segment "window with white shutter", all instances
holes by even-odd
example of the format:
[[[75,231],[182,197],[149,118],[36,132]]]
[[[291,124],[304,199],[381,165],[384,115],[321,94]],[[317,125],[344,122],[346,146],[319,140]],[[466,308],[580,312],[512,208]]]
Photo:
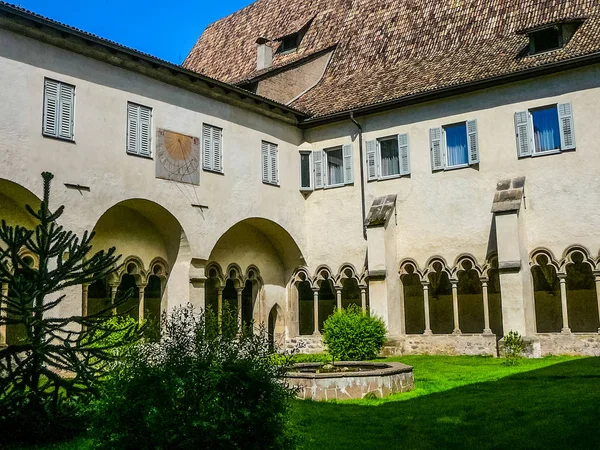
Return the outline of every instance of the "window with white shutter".
[[[43,135],[68,140],[74,140],[74,120],[75,98],[75,87],[61,82],[49,79],[45,79],[44,89],[43,116]]]
[[[313,166],[312,159],[312,151],[300,151],[300,191],[313,191],[313,183],[312,170]]]
[[[212,171],[222,173],[223,171],[222,129],[208,124],[203,124],[202,136],[203,150],[203,170]]]
[[[553,154],[562,151],[575,150],[575,138],[574,121],[571,102],[541,107],[515,113],[515,127],[518,157],[538,156],[545,154]]]
[[[430,129],[429,133],[432,171],[456,169],[478,164],[480,160],[479,153],[479,146],[477,124],[476,120],[456,123]]]
[[[369,181],[396,178],[410,174],[410,160],[408,134],[400,134],[377,139],[373,141],[367,141],[366,145],[367,161],[367,177]]]
[[[279,173],[278,166],[279,168],[278,153],[278,145],[264,141],[262,141],[261,148],[261,162],[262,178],[264,183],[275,185],[279,185]]]
[[[151,122],[152,116],[152,109],[148,107],[129,102],[127,103],[127,141],[126,148],[128,153],[141,156],[151,157],[152,153],[151,148],[151,142],[152,126]]]

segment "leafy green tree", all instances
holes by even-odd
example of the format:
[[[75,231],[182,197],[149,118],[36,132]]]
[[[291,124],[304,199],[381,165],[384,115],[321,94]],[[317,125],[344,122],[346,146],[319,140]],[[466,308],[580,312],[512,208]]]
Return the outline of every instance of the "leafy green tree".
[[[4,292],[0,299],[0,325],[18,328],[22,338],[0,350],[0,430],[11,429],[10,433],[0,433],[0,447],[5,440],[27,441],[46,440],[52,437],[59,438],[73,428],[75,400],[97,392],[98,382],[114,357],[113,349],[122,343],[105,339],[116,330],[103,324],[111,317],[111,310],[126,300],[126,295],[117,300],[115,305],[86,317],[78,315],[62,317],[58,310],[65,299],[65,290],[71,287],[91,283],[104,278],[116,270],[119,257],[113,248],[90,255],[94,233],[85,232],[81,238],[57,224],[64,211],[63,205],[53,212],[49,209],[52,174],[45,171],[42,175],[44,184],[43,199],[37,212],[27,204],[27,210],[37,223],[33,230],[22,226],[9,226],[3,219],[0,228],[0,283],[9,285],[8,293]],[[138,326],[127,324],[122,330],[124,340],[130,341],[141,332]],[[36,256],[37,264],[33,266],[27,254]]]

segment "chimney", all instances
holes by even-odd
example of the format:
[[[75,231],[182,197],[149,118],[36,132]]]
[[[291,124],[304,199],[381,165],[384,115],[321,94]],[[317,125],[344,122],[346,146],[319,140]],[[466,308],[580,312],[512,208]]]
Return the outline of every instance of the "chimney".
[[[256,41],[257,47],[257,70],[261,70],[272,66],[273,55],[273,51],[272,47],[268,45],[268,40],[264,38],[260,38]]]

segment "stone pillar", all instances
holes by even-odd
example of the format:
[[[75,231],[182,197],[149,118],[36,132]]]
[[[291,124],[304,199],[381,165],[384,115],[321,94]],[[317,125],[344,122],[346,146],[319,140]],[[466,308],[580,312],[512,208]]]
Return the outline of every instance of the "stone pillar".
[[[340,287],[335,287],[336,293],[336,299],[337,303],[336,305],[338,310],[342,309],[342,288]]]
[[[430,321],[430,315],[429,294],[429,290],[430,282],[422,282],[424,302],[424,308],[425,326],[424,335],[433,335],[431,328]]]
[[[317,288],[313,288],[314,302],[314,330],[313,335],[317,336],[320,335],[319,326],[319,289]]]
[[[484,315],[484,327],[483,334],[492,334],[492,331],[490,327],[489,309],[488,286],[488,279],[481,279],[482,285],[483,303]]]
[[[453,334],[459,335],[461,332],[459,324],[459,316],[458,301],[458,297],[457,288],[458,280],[451,279],[452,286],[453,308],[454,325]]]
[[[82,284],[82,316],[85,317],[88,315],[88,300],[89,284]]]
[[[367,314],[367,297],[366,293],[367,291],[367,287],[365,286],[360,286],[361,296],[361,305],[363,314]],[[599,298],[599,308],[600,306],[600,296]]]
[[[218,287],[217,290],[217,310],[218,326],[220,330],[221,328],[222,320],[223,300],[223,292],[224,288],[222,287]]]
[[[111,295],[111,303],[113,306],[112,313],[114,315],[116,315],[117,311],[117,309],[114,305],[115,305],[115,301],[118,288],[119,284],[113,283],[111,285],[110,283]]]
[[[2,294],[2,298],[0,300],[0,306],[4,306],[5,300],[8,296],[9,287],[7,283],[2,283],[1,290]],[[6,340],[7,326],[5,325],[0,325],[0,346],[6,345]],[[7,314],[6,311],[0,311],[0,317],[6,317]]]
[[[598,307],[599,321],[600,319],[600,274],[596,274],[595,277],[596,290]],[[598,330],[598,333],[600,333],[600,327]]]
[[[140,322],[144,320],[145,310],[145,287],[148,285],[145,283],[139,283],[137,285],[139,293],[138,314],[138,321]]]
[[[243,288],[237,288],[236,293],[237,291],[237,316],[238,326],[241,331],[242,327],[242,298]]]
[[[562,311],[562,318],[563,326],[560,333],[568,334],[572,332],[569,327],[568,318],[567,304],[566,281],[566,274],[558,274],[559,281],[560,285],[561,307]]]

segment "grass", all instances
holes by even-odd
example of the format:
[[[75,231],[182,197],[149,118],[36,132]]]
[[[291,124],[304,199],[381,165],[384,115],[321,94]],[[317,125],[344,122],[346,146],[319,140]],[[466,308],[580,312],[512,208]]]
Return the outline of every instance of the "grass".
[[[597,432],[600,421],[600,358],[580,358],[556,357],[524,361],[518,366],[505,366],[498,358],[409,356],[387,360],[403,362],[414,366],[416,389],[410,393],[393,396],[380,400],[337,402],[294,402],[293,420],[301,437],[301,450],[318,449],[462,449],[600,449],[600,436]]]
[[[501,359],[477,357],[406,356],[385,360],[402,362],[414,366],[416,388],[411,392],[388,397],[384,399],[329,402],[295,401],[292,410],[292,419],[300,438],[299,450],[444,449],[545,449],[600,449],[600,358],[553,357],[533,360],[523,360],[518,366],[506,366]],[[85,438],[64,444],[47,447],[43,450],[82,450],[91,448],[91,442]]]

